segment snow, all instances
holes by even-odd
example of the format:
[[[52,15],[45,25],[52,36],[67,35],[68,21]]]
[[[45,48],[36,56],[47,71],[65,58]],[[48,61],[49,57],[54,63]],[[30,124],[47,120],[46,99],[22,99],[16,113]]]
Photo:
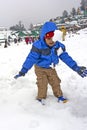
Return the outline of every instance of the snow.
[[[29,52],[31,48],[31,45],[27,45],[23,42],[18,45],[14,44],[12,44],[7,48],[2,47],[4,46],[3,43],[0,47],[0,130],[53,130],[87,130],[87,78],[81,78],[77,73],[73,71],[68,67],[61,61],[60,62],[56,69],[60,78],[61,78],[61,87],[63,91],[65,97],[69,98],[69,102],[64,104],[62,103],[58,103],[52,92],[52,90],[50,86],[49,85],[48,92],[48,96],[46,100],[46,105],[44,105],[44,106],[37,102],[36,97],[37,93],[36,78],[34,71],[34,67],[29,71],[28,72],[25,77],[22,77],[16,80],[15,81],[14,77],[20,70],[25,59]],[[78,34],[73,34],[70,38],[68,34],[66,37],[66,41],[63,42],[66,46],[67,51],[79,65],[87,66],[87,55],[86,57],[87,49],[87,28],[78,32]]]

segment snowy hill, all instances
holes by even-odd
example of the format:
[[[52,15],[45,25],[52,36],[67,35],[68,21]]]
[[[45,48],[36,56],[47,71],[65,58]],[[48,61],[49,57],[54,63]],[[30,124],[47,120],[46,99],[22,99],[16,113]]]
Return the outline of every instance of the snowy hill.
[[[87,130],[87,78],[81,78],[78,74],[74,72],[61,61],[60,62],[56,69],[60,78],[61,78],[61,86],[64,93],[64,96],[68,98],[69,102],[65,104],[59,103],[58,103],[56,98],[54,97],[50,86],[49,85],[48,94],[45,107],[40,104],[35,100],[37,92],[36,79],[36,77],[34,73],[34,68],[33,68],[27,73],[25,77],[22,77],[16,80],[13,78],[15,74],[17,74],[20,70],[23,63],[31,48],[31,45],[27,45],[23,42],[19,45],[15,45],[13,44],[7,48],[3,48],[3,46],[0,46],[0,130]],[[68,34],[66,37],[66,41],[62,43],[66,44],[66,49],[68,53],[72,56],[74,60],[76,60],[79,65],[82,65],[87,66],[87,29],[83,29],[78,32],[78,34],[75,34],[69,38]]]

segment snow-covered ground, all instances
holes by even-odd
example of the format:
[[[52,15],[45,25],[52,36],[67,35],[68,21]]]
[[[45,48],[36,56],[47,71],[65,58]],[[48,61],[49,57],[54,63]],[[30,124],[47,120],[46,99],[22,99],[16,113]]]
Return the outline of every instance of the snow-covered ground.
[[[64,93],[64,96],[68,98],[69,102],[65,104],[59,103],[58,103],[56,98],[54,97],[50,86],[49,87],[48,92],[48,96],[46,101],[46,105],[42,105],[35,100],[37,94],[36,77],[34,72],[34,68],[33,68],[27,73],[25,77],[22,77],[16,80],[13,77],[19,72],[24,61],[30,50],[31,46],[32,45],[27,45],[23,42],[19,44],[21,45],[15,45],[13,44],[7,48],[4,48],[2,43],[2,46],[0,46],[0,130],[87,130],[87,76],[86,78],[82,78],[75,72],[74,72],[61,61],[60,62],[56,69],[60,78],[61,78],[61,86]],[[66,37],[66,41],[63,43],[66,45],[66,49],[68,53],[72,56],[74,60],[76,60],[79,65],[82,65],[87,66],[87,29],[82,29],[84,30],[79,31],[79,34],[74,34],[70,39],[68,35]]]

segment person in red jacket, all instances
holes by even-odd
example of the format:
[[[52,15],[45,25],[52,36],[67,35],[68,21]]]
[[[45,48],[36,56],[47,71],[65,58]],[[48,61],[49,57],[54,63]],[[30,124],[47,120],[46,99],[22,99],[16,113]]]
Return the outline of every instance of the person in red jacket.
[[[29,41],[29,37],[27,37],[29,36],[25,37],[25,41],[28,46]]]

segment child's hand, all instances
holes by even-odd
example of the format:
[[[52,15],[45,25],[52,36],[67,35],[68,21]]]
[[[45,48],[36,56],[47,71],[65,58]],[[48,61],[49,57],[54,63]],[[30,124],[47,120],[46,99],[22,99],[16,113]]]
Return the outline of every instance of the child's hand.
[[[83,78],[87,76],[87,68],[83,66],[81,66],[79,71],[76,72]]]
[[[13,77],[16,79],[22,76],[23,75],[18,74]]]
[[[21,72],[18,73],[20,74],[15,75],[14,78],[16,79],[22,76],[25,76],[25,74]]]

